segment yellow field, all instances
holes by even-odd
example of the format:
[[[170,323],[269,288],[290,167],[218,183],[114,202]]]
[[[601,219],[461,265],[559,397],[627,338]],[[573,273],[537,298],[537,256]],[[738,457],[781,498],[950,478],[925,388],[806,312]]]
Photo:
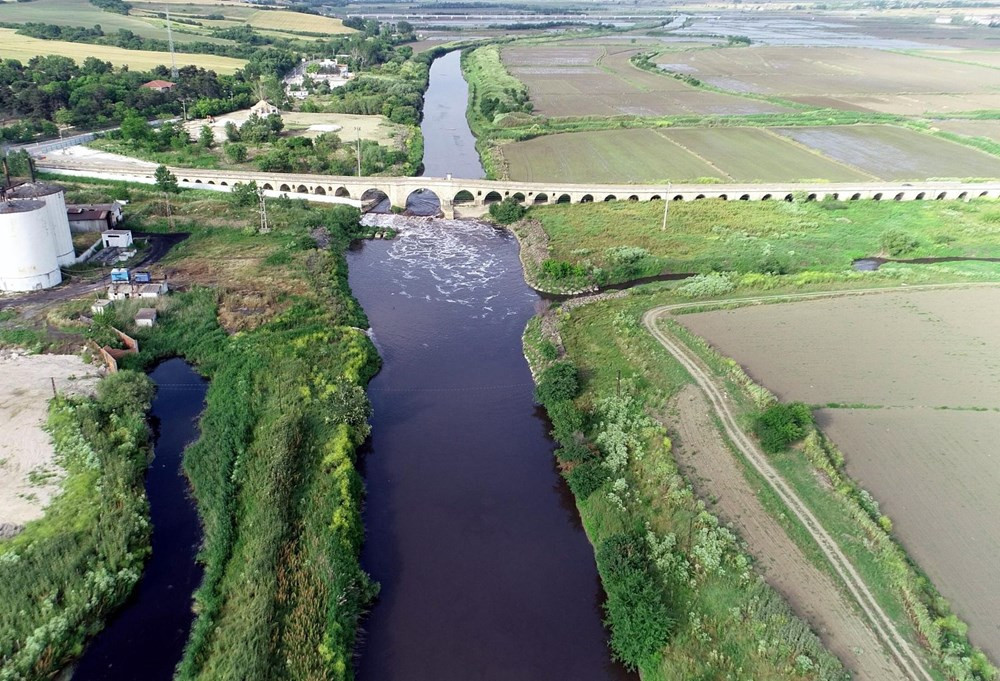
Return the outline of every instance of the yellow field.
[[[272,29],[272,30],[335,34],[352,33],[352,29],[344,27],[341,20],[333,18],[294,12],[261,10],[251,16],[248,23],[255,28]]]
[[[170,65],[170,55],[165,52],[130,50],[115,47],[49,40],[43,40],[17,34],[14,29],[0,28],[0,57],[17,59],[25,63],[33,57],[41,55],[56,55],[69,57],[79,62],[90,56],[109,62],[117,66],[126,65],[135,70],[146,70],[159,65]],[[245,64],[245,60],[204,54],[176,53],[176,62],[179,67],[191,64],[225,74],[233,73]]]

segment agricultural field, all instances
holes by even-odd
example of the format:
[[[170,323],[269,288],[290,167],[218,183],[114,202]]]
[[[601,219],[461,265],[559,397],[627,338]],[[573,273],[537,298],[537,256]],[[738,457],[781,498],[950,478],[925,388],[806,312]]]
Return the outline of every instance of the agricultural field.
[[[925,134],[894,126],[857,125],[847,126],[801,127],[782,129],[780,133],[833,159],[853,166],[873,176],[889,180],[910,180],[936,178],[1000,177],[1000,158],[984,152]]]
[[[353,30],[345,27],[340,19],[288,11],[265,11],[261,10],[253,13],[249,18],[247,23],[254,28],[267,29],[279,31],[336,34],[353,33]]]
[[[882,50],[847,48],[752,47],[694,51],[664,55],[659,60],[670,70],[694,76],[709,84],[725,90],[777,97],[812,105],[820,104],[850,110],[862,109],[885,113],[916,115],[1000,108],[1000,71],[986,66],[933,59]]]
[[[1000,159],[984,152],[923,133],[886,125],[800,127],[780,129],[725,127],[622,129],[554,134],[502,145],[499,151],[510,179],[538,181],[655,183],[669,180],[677,183],[695,180],[745,182],[917,180],[937,178],[1000,177]]]
[[[1000,424],[1000,319],[981,313],[1000,305],[1000,287],[881,294],[749,307],[679,316],[678,321],[744,367],[750,375],[783,399],[827,406],[818,411],[818,422],[844,453],[848,473],[874,495],[893,522],[894,532],[963,619],[970,623],[969,638],[994,658],[1000,656],[1000,634],[995,623],[1000,606],[1000,496],[1000,469],[996,466],[994,441]]]
[[[170,65],[170,55],[166,52],[121,49],[117,47],[51,40],[43,40],[16,34],[15,29],[0,28],[0,58],[17,59],[25,63],[35,56],[42,55],[56,55],[69,57],[80,63],[88,57],[94,57],[117,66],[126,65],[135,70],[147,70],[157,66]],[[232,74],[246,64],[245,60],[206,54],[192,54],[177,51],[176,60],[178,66],[191,64],[223,74]]]
[[[957,119],[953,120],[942,120],[933,122],[934,127],[947,132],[972,137],[983,137],[991,140],[995,142],[1000,142],[1000,120],[966,120]]]
[[[548,116],[658,116],[691,114],[708,115],[774,113],[789,109],[766,102],[697,89],[671,77],[641,70],[631,64],[628,59],[639,51],[633,46],[560,43],[556,45],[513,46],[502,49],[502,60],[508,71],[527,86],[536,113]]]
[[[136,17],[104,11],[85,0],[34,0],[30,2],[8,2],[0,3],[0,23],[18,23],[37,22],[65,26],[91,27],[99,23],[105,32],[113,32],[121,29],[128,30],[144,38],[166,39],[165,28],[159,21],[142,19]],[[4,40],[3,50],[11,48],[8,40]],[[185,38],[179,34],[174,38],[181,43]],[[23,36],[17,36],[16,41],[31,40]],[[162,6],[158,6],[156,11],[162,11]]]
[[[654,130],[646,129],[627,129],[550,135],[504,145],[501,150],[510,178],[529,181],[598,182],[614,180],[622,182],[649,183],[707,178],[722,181],[726,176],[707,162],[690,153]]]

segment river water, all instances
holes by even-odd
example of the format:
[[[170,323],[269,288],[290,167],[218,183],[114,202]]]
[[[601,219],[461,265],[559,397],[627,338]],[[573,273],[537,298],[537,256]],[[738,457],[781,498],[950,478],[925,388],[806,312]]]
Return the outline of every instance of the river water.
[[[534,404],[532,379],[521,349],[521,334],[540,297],[525,284],[513,235],[479,222],[384,216],[368,216],[366,220],[401,230],[396,240],[359,243],[348,255],[351,288],[367,312],[384,367],[368,388],[374,408],[371,439],[361,457],[367,488],[363,566],[383,586],[380,597],[363,623],[356,676],[362,681],[616,679],[631,678],[610,660],[600,607],[603,597],[592,554],[570,493],[557,472],[544,413]],[[427,173],[482,171],[465,118],[457,52],[435,61],[427,103],[428,119],[442,121],[440,128],[424,123]]]
[[[151,409],[151,421],[154,432],[154,457],[145,477],[152,525],[152,555],[131,598],[89,645],[73,673],[73,681],[155,681],[171,679],[186,642],[192,620],[192,594],[201,581],[202,571],[195,559],[201,536],[200,521],[181,466],[183,450],[198,437],[198,417],[202,410],[208,384],[182,359],[170,359],[158,365],[149,375],[158,388]]]

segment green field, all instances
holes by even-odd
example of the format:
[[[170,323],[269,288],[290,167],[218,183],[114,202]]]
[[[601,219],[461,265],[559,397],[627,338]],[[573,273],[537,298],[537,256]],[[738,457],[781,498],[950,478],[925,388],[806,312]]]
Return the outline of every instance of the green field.
[[[104,61],[108,61],[115,65],[126,65],[135,70],[147,70],[157,66],[170,64],[170,53],[140,50],[128,50],[116,47],[63,41],[44,40],[18,35],[14,29],[0,29],[0,57],[20,60],[25,63],[35,56],[44,55],[56,55],[69,57],[80,63],[88,57],[95,57]],[[231,74],[245,65],[245,60],[206,54],[193,54],[178,52],[175,57],[178,67],[191,64],[223,74]]]
[[[877,179],[856,169],[796,145],[764,129],[756,128],[690,128],[665,130],[661,134],[693,153],[709,161],[733,180],[739,182],[760,182],[797,180],[862,181]]]
[[[994,201],[952,202],[729,202],[709,200],[696,202],[671,202],[667,230],[661,230],[663,202],[632,203],[624,202],[545,206],[532,209],[529,216],[540,222],[549,239],[549,258],[578,266],[606,281],[620,281],[667,272],[728,272],[753,273],[814,272],[843,273],[849,271],[853,259],[881,254],[884,249],[883,234],[892,230],[911,237],[912,248],[893,254],[903,258],[960,256],[969,257],[1000,257],[1000,241],[996,237],[996,225],[1000,218],[1000,207]],[[997,263],[968,263],[994,273],[1000,271]],[[629,247],[644,249],[626,260],[620,250]]]
[[[646,129],[627,129],[550,135],[504,145],[501,149],[511,179],[532,181],[653,183],[657,182],[695,180],[700,178],[727,179],[721,171],[652,130]]]
[[[128,30],[144,38],[166,39],[165,27],[156,19],[145,19],[104,11],[85,0],[33,0],[32,2],[0,4],[0,22],[9,23],[39,22],[63,26],[73,26],[90,27],[99,24],[105,32],[113,32],[121,29]],[[18,46],[11,45],[9,39],[5,39],[2,49],[6,51]],[[175,40],[182,42],[187,39],[181,34],[175,34]],[[14,39],[19,42],[27,39],[21,35]],[[162,7],[158,6],[156,11],[162,11]]]

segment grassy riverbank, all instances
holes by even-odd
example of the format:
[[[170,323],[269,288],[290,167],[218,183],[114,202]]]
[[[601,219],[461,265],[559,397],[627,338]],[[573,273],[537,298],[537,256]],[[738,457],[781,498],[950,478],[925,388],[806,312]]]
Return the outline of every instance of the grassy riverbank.
[[[670,203],[666,229],[661,229],[664,206],[662,202],[618,202],[537,207],[530,210],[528,220],[538,225],[516,228],[522,233],[530,232],[539,246],[526,264],[528,275],[546,288],[570,290],[667,273],[733,273],[748,278],[770,274],[796,274],[804,281],[838,280],[856,258],[882,255],[903,258],[944,257],[1000,257],[1000,245],[993,234],[1000,219],[1000,208],[992,201],[950,202],[829,201],[815,202],[733,202],[707,200]],[[952,265],[970,272],[973,267]]]
[[[706,297],[753,295],[762,289],[791,292],[884,285],[910,276],[915,268],[902,268],[893,273],[828,274],[829,281],[810,282],[797,275],[745,275],[731,279],[726,290],[699,292],[688,284],[659,284],[639,289],[626,296],[552,312],[532,320],[525,334],[525,351],[544,385],[544,367],[555,361],[571,362],[579,371],[580,390],[571,400],[544,400],[562,448],[556,452],[594,546],[608,593],[614,594],[620,575],[602,565],[601,554],[624,533],[630,537],[630,551],[645,561],[640,581],[660,587],[652,601],[670,613],[671,626],[666,635],[623,621],[615,614],[616,599],[609,598],[608,620],[616,638],[644,632],[645,652],[634,660],[647,678],[698,678],[700,674],[740,670],[754,678],[833,678],[842,673],[808,635],[776,637],[781,641],[796,641],[797,648],[757,645],[770,640],[776,627],[806,626],[789,616],[780,597],[763,614],[740,600],[753,590],[735,577],[743,573],[739,543],[718,529],[710,506],[714,499],[696,500],[679,471],[665,427],[674,397],[692,381],[683,369],[641,326],[640,317],[652,307]],[[923,648],[939,678],[993,679],[996,671],[965,639],[964,627],[887,531],[891,524],[843,472],[843,461],[829,442],[811,428],[804,447],[784,450],[771,459],[853,561],[882,606],[913,645]],[[717,374],[747,430],[768,401],[766,392],[753,385],[732,361],[713,355],[700,341],[680,333]],[[830,570],[807,535],[762,484],[755,483],[748,464],[739,459],[754,493],[808,558],[826,573]],[[931,265],[917,279],[951,279],[962,274]],[[998,280],[995,269],[985,275]]]
[[[142,353],[125,359],[122,365],[141,369],[165,357],[182,356],[211,380],[199,440],[185,452],[184,463],[202,520],[205,538],[198,559],[204,566],[204,580],[194,597],[195,623],[177,674],[179,678],[351,679],[357,618],[378,589],[359,568],[358,554],[363,537],[360,515],[362,484],[354,464],[355,450],[368,434],[369,405],[363,388],[378,366],[378,356],[363,330],[368,322],[348,289],[343,251],[358,232],[358,211],[344,206],[321,207],[287,199],[268,202],[270,233],[258,233],[256,208],[236,206],[231,197],[207,192],[184,192],[171,198],[171,227],[163,198],[150,188],[89,181],[72,186],[70,200],[96,200],[113,189],[129,196],[129,228],[190,233],[162,262],[177,292],[156,302],[160,318],[153,329],[136,329],[131,319],[138,303],[117,302],[112,313],[81,333],[107,343],[112,323],[138,337]],[[59,307],[65,311],[87,306],[72,302]]]
[[[149,548],[149,519],[143,479],[149,452],[145,413],[152,397],[152,384],[141,374],[124,372],[104,378],[98,385],[96,398],[56,396],[50,403],[47,427],[54,444],[57,461],[66,473],[61,492],[48,507],[44,517],[28,524],[21,533],[0,543],[0,677],[4,679],[48,679],[81,652],[86,641],[126,599],[140,577]]]

